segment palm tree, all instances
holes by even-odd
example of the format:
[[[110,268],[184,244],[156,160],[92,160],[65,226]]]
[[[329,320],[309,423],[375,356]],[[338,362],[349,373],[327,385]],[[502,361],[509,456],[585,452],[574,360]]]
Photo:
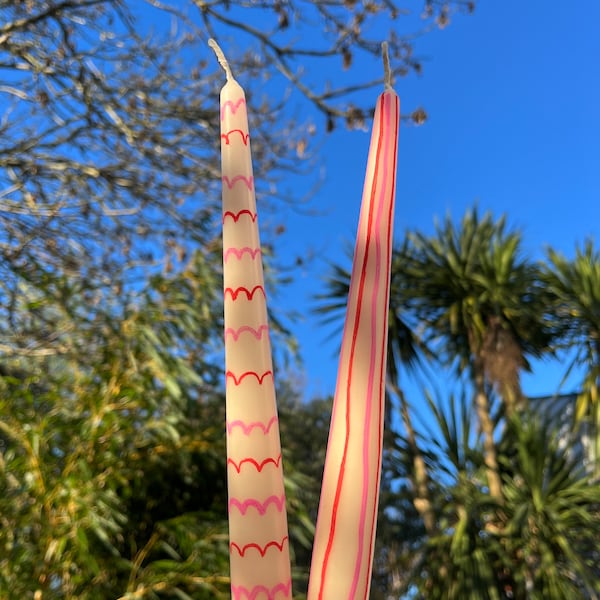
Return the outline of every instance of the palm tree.
[[[506,517],[502,533],[503,561],[506,572],[510,574],[513,597],[535,600],[560,600],[568,598],[596,599],[600,598],[600,570],[598,566],[600,555],[600,523],[598,511],[600,504],[600,487],[583,468],[581,461],[564,442],[559,425],[531,410],[512,418],[500,444],[500,453],[503,470],[505,502],[502,509]]]
[[[557,424],[527,409],[509,419],[498,444],[498,457],[503,479],[503,501],[500,508],[482,484],[485,465],[480,435],[475,429],[468,401],[463,396],[451,397],[435,402],[428,398],[431,414],[429,437],[431,441],[430,470],[435,482],[434,497],[440,532],[425,545],[421,562],[411,581],[428,600],[503,600],[511,598],[527,598],[532,600],[597,599],[600,589],[599,553],[600,525],[598,510],[600,503],[600,485],[584,472],[578,459],[563,442]],[[488,528],[500,509],[503,519],[497,528]]]
[[[420,322],[426,329],[425,339],[445,362],[457,369],[460,374],[469,373],[475,390],[475,406],[483,436],[488,482],[491,494],[496,498],[501,498],[501,485],[494,439],[494,424],[491,414],[489,390],[493,385],[500,394],[506,414],[511,415],[525,404],[519,380],[520,369],[529,368],[527,356],[539,356],[549,348],[551,337],[540,302],[536,268],[522,256],[520,232],[506,230],[505,217],[495,221],[488,212],[481,219],[475,209],[466,212],[458,229],[448,217],[431,238],[418,233],[410,236],[414,250],[407,273],[412,294],[411,304]]]
[[[491,530],[488,525],[498,512],[499,504],[485,488],[486,468],[482,440],[464,390],[460,395],[439,396],[435,402],[426,390],[425,394],[431,415],[426,426],[429,441],[427,452],[430,471],[434,483],[433,496],[439,530],[423,547],[420,567],[414,575],[412,582],[428,600],[500,600],[504,598],[501,593],[504,584],[503,553],[497,529]]]
[[[600,474],[600,305],[600,252],[596,251],[591,240],[587,240],[583,248],[577,247],[575,256],[571,261],[550,248],[548,252],[549,264],[543,266],[542,279],[554,300],[553,313],[557,321],[556,326],[562,328],[562,336],[568,347],[575,348],[575,355],[569,369],[575,366],[582,366],[585,370],[581,391],[578,397],[575,414],[577,423],[586,423],[590,430],[593,441],[590,458],[596,474]]]

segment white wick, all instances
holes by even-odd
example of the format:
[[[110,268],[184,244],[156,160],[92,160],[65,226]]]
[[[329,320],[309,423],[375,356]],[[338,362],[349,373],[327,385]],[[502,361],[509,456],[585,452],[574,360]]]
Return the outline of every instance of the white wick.
[[[222,50],[214,39],[210,38],[208,41],[208,45],[212,48],[216,55],[217,59],[219,63],[226,73],[226,77],[228,81],[234,79],[231,70]]]
[[[388,49],[388,43],[383,41],[382,46],[382,55],[384,67],[384,85],[386,90],[391,90],[393,82],[392,77],[392,72],[390,66],[389,56]]]

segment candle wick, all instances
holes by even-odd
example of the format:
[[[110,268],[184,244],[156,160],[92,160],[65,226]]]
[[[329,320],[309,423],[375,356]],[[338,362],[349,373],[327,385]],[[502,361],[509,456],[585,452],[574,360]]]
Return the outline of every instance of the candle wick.
[[[208,41],[208,45],[212,48],[215,54],[220,65],[224,70],[228,81],[234,79],[231,70],[223,52],[217,43],[212,37]]]
[[[388,49],[388,43],[383,41],[382,46],[382,54],[384,69],[384,85],[386,90],[392,90],[393,79],[391,70],[390,65]]]

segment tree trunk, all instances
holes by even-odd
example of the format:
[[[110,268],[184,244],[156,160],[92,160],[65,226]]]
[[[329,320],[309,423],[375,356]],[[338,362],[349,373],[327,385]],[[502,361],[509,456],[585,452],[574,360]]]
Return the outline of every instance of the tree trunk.
[[[435,517],[435,513],[429,492],[429,481],[426,464],[422,454],[418,446],[415,432],[410,415],[408,404],[402,390],[392,384],[393,389],[400,401],[401,414],[413,460],[413,476],[411,477],[414,490],[414,496],[413,503],[423,521],[426,532],[430,536],[434,535],[437,531],[437,526]]]
[[[497,316],[491,316],[488,320],[486,331],[481,342],[481,347],[475,346],[476,353],[479,357],[482,369],[488,381],[497,386],[503,400],[506,416],[509,420],[516,414],[522,411],[525,406],[526,402],[521,389],[520,380],[520,371],[526,363],[523,352],[514,336],[503,327],[502,320]],[[473,350],[473,335],[469,339]]]
[[[485,379],[483,365],[481,359],[476,358],[474,366],[475,400],[475,404],[479,422],[483,436],[484,454],[484,459],[486,466],[488,484],[491,496],[500,501],[502,500],[502,485],[498,467],[496,446],[494,439],[494,425],[490,413],[489,402],[485,387]]]

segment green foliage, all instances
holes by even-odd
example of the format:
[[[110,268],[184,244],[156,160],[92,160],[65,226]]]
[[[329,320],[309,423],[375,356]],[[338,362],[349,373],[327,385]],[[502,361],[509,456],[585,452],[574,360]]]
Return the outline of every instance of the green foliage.
[[[488,213],[481,218],[476,209],[466,212],[458,228],[448,216],[442,225],[437,225],[435,236],[427,237],[417,232],[408,234],[414,249],[408,260],[407,277],[413,286],[411,302],[419,321],[425,325],[432,340],[442,344],[443,354],[450,363],[456,364],[460,371],[473,366],[474,358],[486,353],[493,354],[489,338],[506,331],[505,344],[510,340],[514,346],[512,361],[519,367],[527,367],[526,354],[536,357],[549,347],[550,337],[540,305],[539,280],[535,266],[522,255],[520,232],[507,230],[504,216],[496,220]],[[500,378],[492,366],[493,360],[490,355],[487,366],[492,381]]]
[[[427,399],[433,418],[433,425],[426,438],[431,440],[431,448],[428,452],[428,462],[432,483],[431,495],[435,506],[437,529],[435,534],[424,540],[422,562],[415,581],[426,598],[500,598],[498,591],[499,584],[497,571],[499,546],[497,538],[486,525],[495,520],[499,506],[497,501],[490,496],[485,477],[484,449],[475,427],[476,422],[471,415],[469,404],[464,395],[455,399],[451,397],[444,402]]]
[[[0,535],[0,596],[43,594],[43,598],[229,598],[229,562],[226,513],[224,402],[219,383],[220,370],[212,364],[213,340],[223,325],[208,317],[216,312],[217,286],[199,253],[181,274],[154,276],[121,316],[109,313],[117,307],[105,307],[105,318],[78,332],[78,345],[87,352],[5,362],[0,403],[0,513],[3,525]],[[325,448],[328,422],[328,404],[300,407],[293,398],[282,412],[283,428],[288,437],[286,480],[291,536],[301,568],[295,574],[299,587],[308,570],[312,537],[312,515],[317,503],[320,478],[309,469],[315,464],[312,448]],[[305,427],[310,422],[316,441],[309,447]],[[69,298],[70,305],[77,306],[77,298]]]
[[[287,386],[280,386],[277,392],[279,412],[281,441],[285,464],[285,478],[288,513],[288,526],[291,543],[293,586],[295,597],[303,598],[307,592],[312,550],[312,545],[319,501],[331,411],[331,399],[315,399],[308,403],[301,403],[295,391]]]
[[[108,315],[102,323],[97,317],[87,333],[80,329],[78,343],[87,348],[87,354],[53,356],[28,362],[27,367],[5,363],[5,369],[13,374],[3,378],[0,426],[3,446],[0,512],[5,525],[0,533],[2,549],[0,595],[43,593],[43,598],[115,598],[127,591],[162,589],[163,597],[199,588],[211,591],[206,597],[219,597],[227,588],[227,545],[225,541],[224,436],[215,419],[219,412],[211,408],[221,398],[201,391],[211,372],[203,357],[210,332],[190,308],[190,298],[178,300],[180,294],[193,288],[192,273],[170,281],[156,280],[140,294],[136,306],[129,309],[126,316]],[[174,342],[181,336],[174,323],[188,327],[189,347]],[[174,576],[163,576],[169,563]]]
[[[599,592],[600,576],[597,566],[599,535],[600,486],[581,467],[571,449],[561,444],[555,428],[538,415],[526,413],[512,419],[503,433],[498,447],[504,484],[501,504],[491,497],[485,484],[483,450],[464,398],[458,401],[451,399],[446,410],[431,401],[437,431],[429,432],[436,451],[430,453],[429,463],[438,528],[436,535],[420,539],[421,560],[410,583],[418,587],[423,598],[458,599],[548,598],[553,599],[592,598]]]
[[[575,351],[571,367],[583,367],[583,379],[575,413],[575,419],[578,424],[587,427],[593,439],[593,455],[596,462],[600,461],[600,252],[594,248],[592,240],[587,240],[583,247],[577,247],[575,257],[571,260],[551,249],[548,249],[548,264],[544,265],[542,276],[552,300],[553,312],[557,327],[561,333],[561,342]]]
[[[600,592],[600,573],[597,563],[600,534],[600,487],[583,468],[579,459],[569,448],[560,443],[560,436],[551,423],[537,415],[524,413],[520,418],[510,423],[503,442],[507,448],[503,454],[506,504],[503,508],[505,517],[504,545],[510,561],[517,597],[524,596],[534,599],[554,599],[592,597]]]

